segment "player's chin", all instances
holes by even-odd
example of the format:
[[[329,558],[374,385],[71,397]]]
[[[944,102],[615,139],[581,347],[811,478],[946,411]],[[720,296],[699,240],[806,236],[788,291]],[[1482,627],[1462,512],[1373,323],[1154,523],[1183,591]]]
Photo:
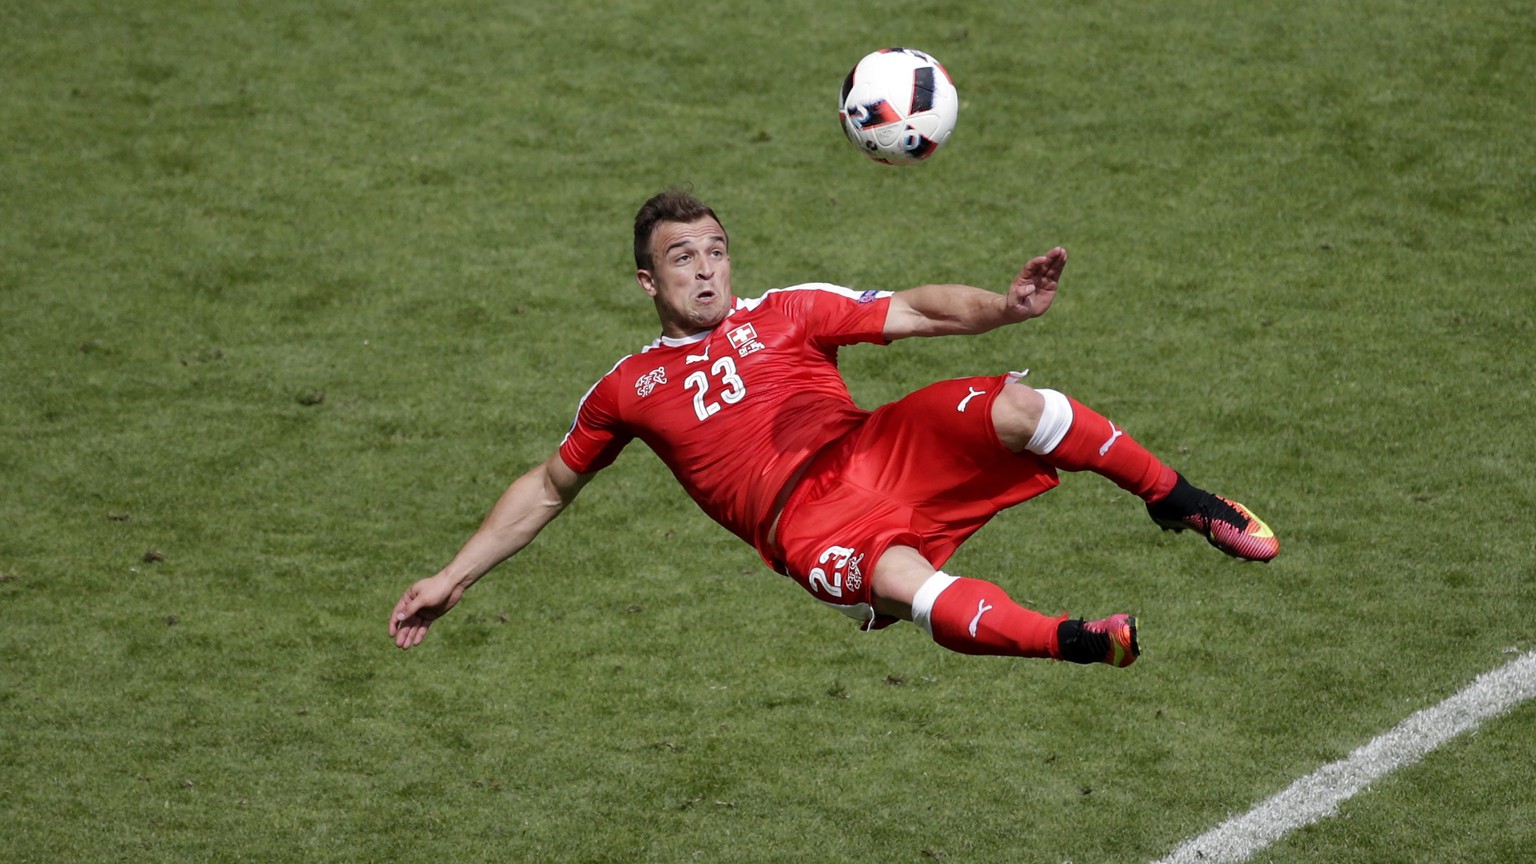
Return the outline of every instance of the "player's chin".
[[[691,316],[692,322],[696,327],[705,328],[713,328],[724,320],[728,307],[722,300],[711,303],[700,303],[696,304]]]

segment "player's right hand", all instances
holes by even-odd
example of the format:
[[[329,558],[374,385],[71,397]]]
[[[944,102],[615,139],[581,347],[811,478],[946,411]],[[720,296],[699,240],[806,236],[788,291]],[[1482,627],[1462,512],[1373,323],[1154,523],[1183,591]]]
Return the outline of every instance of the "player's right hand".
[[[1013,281],[1007,293],[1007,302],[1010,312],[1020,320],[1026,320],[1043,315],[1051,305],[1056,295],[1063,270],[1067,260],[1067,252],[1060,247],[1055,247],[1045,254],[1034,258],[1027,262]]]
[[[409,587],[395,606],[390,616],[389,633],[399,648],[408,649],[421,643],[432,622],[446,613],[458,602],[465,589],[455,580],[447,578],[440,572],[435,576],[420,580]]]

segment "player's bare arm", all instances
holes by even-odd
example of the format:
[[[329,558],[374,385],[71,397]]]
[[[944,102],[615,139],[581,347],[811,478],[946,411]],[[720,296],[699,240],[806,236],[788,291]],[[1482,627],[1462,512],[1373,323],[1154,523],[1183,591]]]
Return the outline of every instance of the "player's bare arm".
[[[407,649],[421,642],[432,622],[446,613],[456,604],[466,589],[486,573],[524,548],[547,525],[568,506],[592,476],[576,473],[556,454],[512,482],[480,526],[450,562],[439,573],[410,585],[390,615],[389,632],[399,648]]]
[[[1053,302],[1067,258],[1067,251],[1058,247],[1027,262],[1003,294],[964,285],[926,285],[893,294],[883,334],[888,340],[920,336],[973,335],[1043,315]]]

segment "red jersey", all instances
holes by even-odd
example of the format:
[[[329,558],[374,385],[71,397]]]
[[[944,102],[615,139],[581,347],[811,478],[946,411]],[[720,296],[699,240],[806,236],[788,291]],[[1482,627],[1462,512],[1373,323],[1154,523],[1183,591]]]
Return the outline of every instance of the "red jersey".
[[[855,406],[837,368],[838,347],[863,342],[886,343],[882,333],[888,311],[890,291],[858,292],[829,284],[817,283],[770,291],[758,299],[736,299],[729,315],[714,330],[684,338],[661,337],[637,354],[623,358],[583,397],[573,426],[558,449],[562,460],[577,473],[587,474],[607,467],[630,440],[640,438],[660,457],[703,511],[737,536],[761,549],[776,496],[797,468],[822,447],[862,422],[870,413]]]

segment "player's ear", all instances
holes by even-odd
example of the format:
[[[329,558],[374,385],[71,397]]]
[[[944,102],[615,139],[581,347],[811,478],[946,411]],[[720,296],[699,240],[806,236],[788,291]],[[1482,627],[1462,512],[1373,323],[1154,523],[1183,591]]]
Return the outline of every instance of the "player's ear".
[[[647,270],[642,269],[636,271],[636,279],[641,288],[649,296],[654,298],[657,294],[657,289],[653,274]]]

